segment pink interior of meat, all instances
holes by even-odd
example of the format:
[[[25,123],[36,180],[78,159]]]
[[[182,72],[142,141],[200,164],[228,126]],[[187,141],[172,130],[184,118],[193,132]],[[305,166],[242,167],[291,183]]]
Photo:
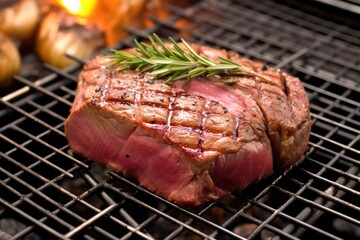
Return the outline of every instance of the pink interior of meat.
[[[213,84],[209,84],[209,80],[199,78],[195,81],[191,81],[186,87],[186,91],[195,95],[221,103],[224,106],[232,113],[235,115],[241,114],[246,107],[242,99],[233,94],[230,94],[228,90],[221,85]],[[177,87],[182,87],[183,83],[182,81],[178,81],[173,84]]]

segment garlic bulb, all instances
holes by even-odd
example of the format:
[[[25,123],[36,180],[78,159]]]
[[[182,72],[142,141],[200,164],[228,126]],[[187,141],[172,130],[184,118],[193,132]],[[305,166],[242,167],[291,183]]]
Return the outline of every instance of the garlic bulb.
[[[0,88],[6,87],[10,85],[13,75],[14,75],[19,71],[20,67],[20,55],[18,50],[12,40],[0,32]]]
[[[60,68],[63,68],[75,62],[64,54],[68,54],[78,58],[83,59],[89,56],[97,50],[105,46],[105,35],[95,27],[89,24],[83,25],[78,22],[76,17],[61,11],[54,11],[46,15],[41,24],[36,39],[36,51],[41,59],[43,61]]]
[[[7,7],[0,9],[0,32],[4,32],[9,36],[15,37],[20,40],[24,40],[29,38],[34,32],[39,22],[40,18],[40,11],[38,6],[35,0],[20,0],[15,4],[13,4]]]

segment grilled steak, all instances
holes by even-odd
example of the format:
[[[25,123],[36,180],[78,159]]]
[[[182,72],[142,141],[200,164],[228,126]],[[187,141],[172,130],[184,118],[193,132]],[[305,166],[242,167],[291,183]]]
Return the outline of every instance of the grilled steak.
[[[110,60],[99,56],[87,63],[79,76],[77,94],[70,115],[65,124],[65,132],[72,150],[77,153],[95,161],[105,164],[110,168],[136,178],[140,184],[171,201],[184,205],[197,205],[214,200],[232,191],[243,189],[250,184],[268,176],[275,170],[282,171],[299,160],[307,148],[311,125],[308,99],[300,80],[283,72],[239,56],[235,53],[197,45],[191,45],[198,53],[215,61],[221,56],[226,57],[270,78],[272,83],[261,82],[257,77],[231,76],[231,85],[219,81],[220,76],[193,79],[184,87],[184,80],[177,81],[168,86],[161,80],[154,80],[150,74],[131,71],[119,72],[109,65]]]

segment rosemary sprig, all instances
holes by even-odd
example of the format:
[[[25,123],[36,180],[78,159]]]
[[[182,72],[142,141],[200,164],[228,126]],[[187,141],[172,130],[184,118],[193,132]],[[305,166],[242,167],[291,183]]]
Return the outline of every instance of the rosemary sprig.
[[[112,65],[119,65],[117,70],[121,71],[131,69],[143,72],[149,72],[155,79],[166,77],[165,83],[169,83],[177,80],[186,78],[191,79],[201,76],[228,75],[254,76],[266,82],[271,83],[269,78],[250,69],[227,58],[220,58],[220,62],[216,63],[205,57],[201,56],[195,52],[185,40],[181,38],[181,41],[188,51],[187,52],[176,43],[174,39],[169,36],[169,40],[172,44],[172,48],[167,47],[161,39],[154,33],[153,36],[149,36],[150,44],[134,40],[136,47],[136,52],[112,50],[114,54],[107,57],[114,58]],[[233,81],[229,81],[229,83],[233,83]]]

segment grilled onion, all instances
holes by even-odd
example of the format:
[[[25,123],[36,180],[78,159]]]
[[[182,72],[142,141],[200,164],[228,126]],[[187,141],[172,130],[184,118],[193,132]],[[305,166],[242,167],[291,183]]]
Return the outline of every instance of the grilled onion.
[[[0,9],[0,31],[5,33],[9,36],[15,37],[20,40],[25,40],[29,38],[34,32],[39,22],[40,18],[40,11],[38,6],[35,0],[21,0],[16,3]]]
[[[68,54],[78,58],[83,59],[89,56],[97,50],[105,46],[105,35],[94,26],[89,24],[83,25],[78,22],[76,17],[61,11],[54,11],[45,16],[39,28],[36,39],[36,51],[41,59],[43,61],[60,68],[63,68],[75,62],[65,55]]]
[[[19,71],[20,67],[20,55],[18,50],[15,45],[10,38],[0,32],[0,88],[6,87],[10,85],[13,75],[14,75]]]

